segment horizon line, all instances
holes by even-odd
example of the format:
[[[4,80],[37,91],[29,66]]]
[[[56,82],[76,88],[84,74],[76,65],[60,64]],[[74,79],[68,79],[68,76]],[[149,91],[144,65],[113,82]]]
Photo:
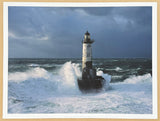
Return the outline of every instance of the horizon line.
[[[81,59],[83,58],[75,57],[56,57],[58,58],[54,57],[8,57],[8,59]],[[92,60],[95,59],[124,59],[122,58],[127,59],[152,59],[152,57],[95,57],[97,58],[92,58]]]

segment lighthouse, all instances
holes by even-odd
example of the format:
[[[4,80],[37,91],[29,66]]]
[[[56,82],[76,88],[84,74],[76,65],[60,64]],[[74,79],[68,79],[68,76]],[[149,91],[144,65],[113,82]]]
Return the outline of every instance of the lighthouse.
[[[79,88],[81,91],[98,90],[102,88],[105,81],[105,79],[103,77],[99,76],[96,75],[96,70],[92,65],[92,46],[91,46],[94,41],[94,40],[91,39],[90,35],[91,34],[87,31],[84,36],[84,38],[82,42],[83,43],[82,54],[82,78],[80,79],[78,79],[78,84]]]
[[[87,31],[84,36],[83,43],[83,48],[82,63],[82,70],[85,68],[92,69],[92,49],[91,44],[95,41],[91,40],[90,35],[91,34]]]

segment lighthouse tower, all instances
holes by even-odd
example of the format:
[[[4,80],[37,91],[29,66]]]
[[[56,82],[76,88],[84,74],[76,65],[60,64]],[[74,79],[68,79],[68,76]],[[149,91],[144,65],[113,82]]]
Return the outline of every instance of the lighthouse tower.
[[[90,35],[91,34],[87,31],[84,36],[83,45],[83,49],[82,64],[82,70],[85,68],[92,69],[92,49],[91,44],[95,41],[91,40]]]
[[[87,31],[84,36],[83,44],[83,48],[82,63],[82,79],[84,80],[88,80],[90,81],[96,78],[96,70],[92,68],[92,49],[91,44],[95,41],[91,40],[90,35],[91,34]]]

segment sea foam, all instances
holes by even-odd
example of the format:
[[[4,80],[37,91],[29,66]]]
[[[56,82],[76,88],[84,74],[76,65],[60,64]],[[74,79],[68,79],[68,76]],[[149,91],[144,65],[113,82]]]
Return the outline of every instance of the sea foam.
[[[19,83],[25,81],[29,82],[30,81],[38,81],[39,80],[47,82],[48,81],[53,83],[58,87],[55,87],[58,91],[62,93],[64,91],[64,93],[69,92],[71,91],[76,92],[74,91],[78,92],[78,90],[77,79],[81,77],[82,73],[80,69],[80,68],[79,64],[71,63],[72,62],[67,62],[58,70],[58,75],[55,75],[50,72],[49,72],[42,68],[38,67],[36,67],[26,71],[27,72],[20,72],[10,73],[9,76],[9,82],[14,82]],[[106,82],[105,88],[107,88],[109,87],[110,79],[111,81],[111,76],[107,74],[105,74],[101,71],[97,71],[97,75],[105,78]],[[70,91],[69,90],[63,90],[66,89],[70,89]],[[37,84],[39,85],[41,83]],[[71,90],[72,89],[74,90]]]
[[[43,68],[39,67],[35,67],[30,69],[25,72],[19,72],[9,73],[8,78],[9,76],[8,89],[8,112],[11,113],[113,113],[134,114],[132,113],[141,114],[148,114],[152,113],[152,75],[148,74],[136,76],[132,76],[126,79],[123,82],[111,83],[110,84],[111,76],[102,72],[104,71],[97,70],[97,75],[105,78],[106,82],[106,88],[111,87],[111,90],[105,90],[96,94],[95,93],[87,94],[83,94],[79,91],[77,83],[77,78],[81,77],[82,72],[81,72],[79,64],[74,63],[70,62],[66,62],[61,68],[57,70],[57,74],[49,72]]]
[[[49,72],[42,68],[38,67],[36,67],[26,71],[27,72],[20,72],[10,73],[8,77],[9,81],[9,82],[16,83],[23,83],[16,86],[19,86],[25,83],[25,85],[28,89],[26,91],[22,91],[25,92],[31,88],[33,89],[39,88],[39,90],[40,90],[44,89],[45,92],[44,86],[45,87],[46,86],[47,88],[51,87],[53,88],[49,91],[52,92],[52,90],[56,91],[56,93],[65,93],[63,94],[70,93],[75,93],[79,92],[79,90],[77,84],[77,78],[81,76],[81,72],[78,64],[73,63],[69,62],[67,62],[58,70],[58,74],[56,75],[55,75],[50,72]],[[38,89],[35,91],[38,92],[39,92]],[[23,88],[22,90],[24,90]],[[40,92],[42,92],[41,90]]]
[[[152,80],[151,74],[149,73],[147,74],[145,74],[140,76],[136,76],[134,75],[124,80],[124,83],[130,83],[134,84],[138,83],[142,82],[140,83],[147,82],[151,82]]]

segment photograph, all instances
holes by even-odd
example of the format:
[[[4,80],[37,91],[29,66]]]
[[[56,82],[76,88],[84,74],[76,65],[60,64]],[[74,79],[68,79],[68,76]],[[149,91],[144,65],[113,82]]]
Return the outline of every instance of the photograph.
[[[153,6],[142,6],[138,5],[130,6],[108,6],[102,5],[98,6],[92,5],[94,6],[70,6],[30,6],[12,5],[7,7],[8,17],[8,30],[8,58],[7,56],[8,64],[8,80],[4,80],[7,84],[7,103],[6,110],[8,115],[19,114],[49,114],[102,114],[106,115],[113,114],[153,114],[154,110],[153,99],[153,83],[157,82],[155,75],[153,59],[153,52],[154,48],[153,41],[157,41],[153,34],[154,19],[153,18]]]

